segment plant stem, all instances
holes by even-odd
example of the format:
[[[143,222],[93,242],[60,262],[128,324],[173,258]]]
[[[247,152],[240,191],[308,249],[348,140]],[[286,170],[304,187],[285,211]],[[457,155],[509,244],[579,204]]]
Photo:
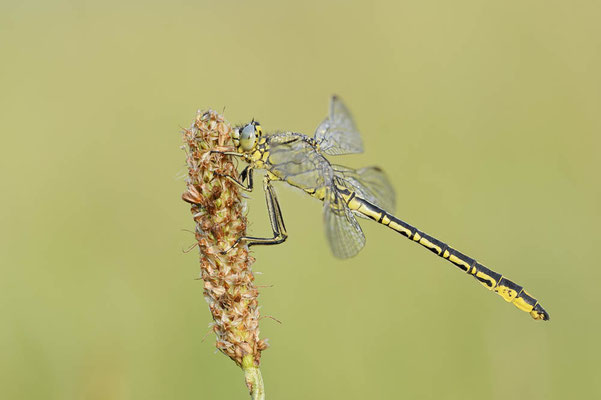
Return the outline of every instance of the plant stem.
[[[252,400],[265,400],[265,394],[263,382],[261,372],[258,366],[255,366],[252,357],[247,356],[243,358],[243,363],[242,367],[244,371],[245,375],[246,384],[249,390],[250,395]]]

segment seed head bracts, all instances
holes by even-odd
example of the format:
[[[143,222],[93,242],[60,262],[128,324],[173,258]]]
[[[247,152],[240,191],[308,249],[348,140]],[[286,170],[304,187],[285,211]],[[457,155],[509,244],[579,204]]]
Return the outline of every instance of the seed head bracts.
[[[248,248],[241,244],[224,254],[246,230],[245,204],[238,187],[223,175],[238,177],[237,169],[231,157],[210,151],[231,147],[231,127],[222,116],[214,111],[210,110],[205,112],[199,112],[190,129],[184,130],[184,138],[188,167],[187,190],[182,196],[183,200],[191,204],[191,210],[196,225],[195,234],[200,252],[201,277],[204,283],[204,296],[208,303],[213,319],[213,330],[217,336],[216,347],[244,369],[258,368],[262,351],[267,347],[265,341],[259,339],[258,291],[254,284],[254,278],[251,268],[254,259],[249,255]]]

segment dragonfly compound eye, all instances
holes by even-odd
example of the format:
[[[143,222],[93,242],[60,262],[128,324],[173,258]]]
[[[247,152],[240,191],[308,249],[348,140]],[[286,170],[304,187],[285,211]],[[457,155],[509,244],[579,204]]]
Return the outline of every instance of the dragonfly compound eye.
[[[246,125],[240,130],[239,137],[239,143],[242,150],[247,151],[251,150],[255,146],[257,139],[257,128],[255,124],[251,123]]]

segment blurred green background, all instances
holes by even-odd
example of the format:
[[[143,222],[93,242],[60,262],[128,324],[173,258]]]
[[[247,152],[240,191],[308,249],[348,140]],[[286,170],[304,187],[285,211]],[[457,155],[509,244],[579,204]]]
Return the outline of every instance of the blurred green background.
[[[257,118],[267,130],[289,129],[310,134],[326,114],[330,94],[338,93],[352,111],[364,137],[366,153],[336,160],[355,167],[377,164],[387,170],[398,193],[397,215],[524,285],[552,315],[549,323],[536,322],[428,252],[377,224],[361,221],[369,242],[357,258],[341,262],[331,256],[321,227],[321,204],[281,184],[277,185],[290,238],[281,246],[254,249],[258,284],[274,286],[261,289],[261,311],[284,322],[262,319],[261,333],[272,345],[263,355],[262,368],[268,399],[365,399],[416,398],[420,399],[589,398],[600,396],[599,293],[600,204],[601,6],[598,1],[378,1],[372,2],[184,1],[2,1],[0,8],[0,166],[2,194],[0,218],[0,397],[7,399],[248,399],[241,371],[214,348],[214,335],[205,336],[211,318],[202,295],[197,252],[182,253],[193,241],[190,208],[180,199],[185,171],[180,131],[191,123],[198,108],[222,109],[233,124]],[[263,196],[258,190],[249,201],[250,232],[261,235],[269,231]]]

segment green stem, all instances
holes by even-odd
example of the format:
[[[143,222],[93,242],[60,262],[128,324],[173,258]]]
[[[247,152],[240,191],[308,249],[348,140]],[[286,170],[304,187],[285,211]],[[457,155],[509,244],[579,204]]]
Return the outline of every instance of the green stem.
[[[252,355],[248,353],[243,359],[242,368],[245,374],[245,378],[246,384],[249,390],[252,400],[265,400],[265,394],[263,382],[261,373],[259,368],[254,365],[254,359]]]

